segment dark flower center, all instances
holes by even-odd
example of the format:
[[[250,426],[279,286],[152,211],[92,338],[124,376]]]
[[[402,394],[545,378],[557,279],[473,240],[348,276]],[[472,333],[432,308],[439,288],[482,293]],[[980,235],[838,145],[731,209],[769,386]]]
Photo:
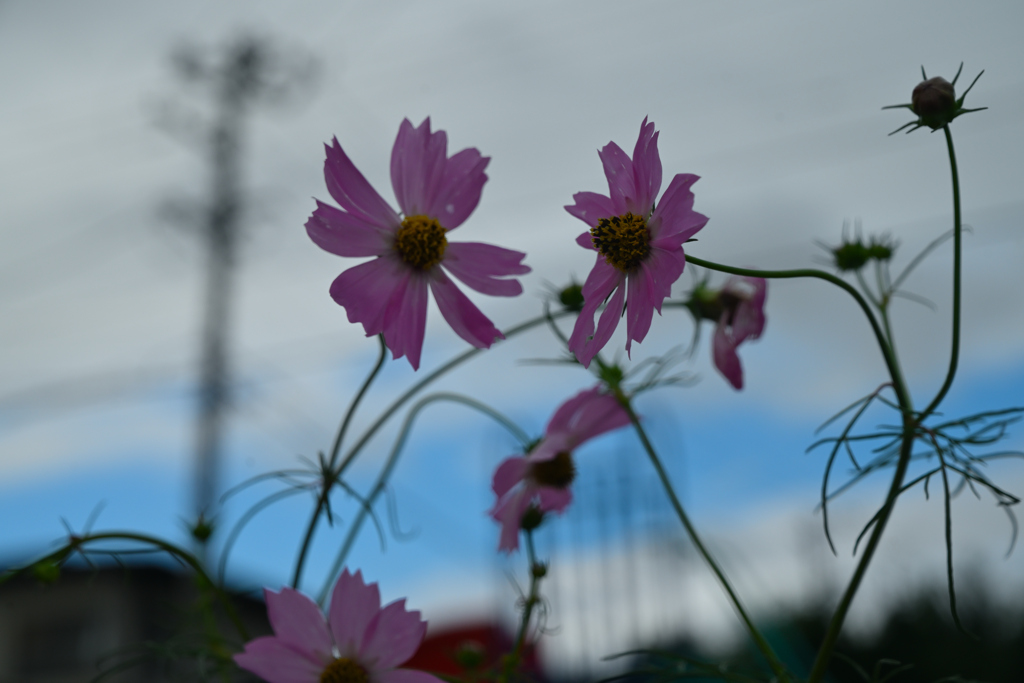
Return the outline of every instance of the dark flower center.
[[[446,231],[437,220],[423,215],[413,215],[405,218],[396,233],[394,247],[405,263],[418,270],[427,270],[437,265],[442,261],[447,244]]]
[[[561,451],[553,458],[549,460],[533,463],[529,475],[538,485],[561,489],[567,488],[575,478],[576,469],[570,453],[566,451]]]
[[[320,676],[319,683],[368,683],[369,678],[365,669],[354,661],[348,658],[339,658],[333,660],[324,670]]]
[[[591,229],[592,243],[611,265],[624,272],[633,271],[650,253],[650,233],[643,218],[628,212],[621,216],[600,219],[596,227]]]

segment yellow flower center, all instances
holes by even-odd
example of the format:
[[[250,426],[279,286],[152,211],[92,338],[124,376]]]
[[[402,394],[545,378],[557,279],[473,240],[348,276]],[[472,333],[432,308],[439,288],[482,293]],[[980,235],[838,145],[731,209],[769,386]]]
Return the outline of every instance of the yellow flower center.
[[[405,218],[396,233],[394,247],[405,263],[418,270],[427,270],[439,264],[442,260],[447,246],[446,231],[437,220],[423,215],[413,215]]]
[[[576,475],[576,469],[570,453],[566,451],[561,451],[552,459],[531,464],[530,477],[539,485],[562,489],[567,488],[572,482]]]
[[[337,658],[332,661],[324,670],[320,676],[319,683],[368,683],[368,675],[365,669],[353,660],[348,658]]]
[[[596,227],[591,229],[592,243],[606,259],[608,263],[621,271],[626,272],[634,270],[650,253],[650,233],[643,218],[628,212],[624,215],[600,219]]]

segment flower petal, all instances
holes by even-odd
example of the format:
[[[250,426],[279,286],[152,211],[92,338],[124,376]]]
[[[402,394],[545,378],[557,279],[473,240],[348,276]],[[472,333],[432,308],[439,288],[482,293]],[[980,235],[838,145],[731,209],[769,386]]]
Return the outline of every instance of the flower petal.
[[[748,339],[758,339],[763,332],[765,325],[764,307],[766,298],[766,282],[765,278],[733,276],[724,286],[722,290],[741,289],[742,302],[738,306],[731,322],[732,336],[736,345]]]
[[[430,275],[430,287],[441,314],[456,333],[467,342],[478,348],[489,348],[495,341],[504,337],[488,318],[465,296],[440,268],[434,268]]]
[[[593,242],[593,235],[588,231],[578,235],[575,241],[580,246],[597,252],[597,249]]]
[[[375,615],[368,626],[360,649],[359,662],[365,666],[370,674],[370,680],[374,680],[376,672],[397,667],[413,656],[425,636],[427,624],[420,617],[420,612],[405,610],[405,599],[387,605]]]
[[[330,660],[322,661],[315,660],[291,647],[275,637],[261,637],[247,643],[244,652],[235,654],[233,658],[238,666],[255,674],[269,683],[319,683],[320,677]]]
[[[516,279],[498,279],[504,276],[525,274],[532,270],[521,262],[527,254],[492,245],[480,243],[449,243],[446,248],[442,265],[454,276],[473,289],[482,293],[495,296],[515,296],[522,293],[522,286]]]
[[[640,132],[634,151],[632,162],[636,191],[633,213],[647,218],[655,204],[662,181],[662,166],[657,148],[658,134],[655,130],[655,124],[645,117]]]
[[[712,349],[714,363],[716,367],[735,389],[739,390],[743,389],[743,376],[741,363],[735,349],[735,345],[727,330],[727,326],[723,318],[716,327],[713,337]]]
[[[598,255],[596,262],[583,287],[584,305],[580,312],[569,340],[568,347],[584,367],[588,367],[593,358],[607,342],[615,328],[618,318],[621,314],[623,274],[605,261],[604,256]],[[608,320],[608,313],[611,303],[602,315],[598,331],[595,333],[594,315],[603,302],[617,287],[619,291],[614,296],[618,301],[618,311]]]
[[[648,257],[641,266],[651,278],[651,293],[654,309],[660,313],[664,299],[670,296],[672,287],[682,274],[686,263],[684,251],[680,248],[671,251],[652,246]]]
[[[567,446],[571,451],[583,443],[602,434],[624,426],[630,423],[629,415],[612,395],[596,395],[591,398],[585,406],[575,414],[569,428],[569,438]]]
[[[660,305],[661,301],[655,299],[654,284],[649,270],[642,265],[627,276],[626,313],[626,351],[629,356],[632,341],[642,342],[650,328],[652,322],[655,306]]]
[[[488,514],[502,525],[498,546],[500,551],[511,552],[517,550],[519,546],[519,533],[522,518],[529,506],[536,491],[528,482],[521,487],[511,491],[499,499]]]
[[[677,174],[673,178],[657,205],[648,224],[652,238],[652,244],[671,236],[673,242],[662,244],[667,249],[680,246],[707,224],[708,218],[702,214],[693,211],[694,196],[690,188],[700,177],[692,174]]]
[[[395,290],[384,314],[383,332],[386,344],[392,352],[395,359],[406,356],[414,370],[418,370],[425,333],[428,297],[427,275],[407,268],[406,278]]]
[[[476,148],[466,148],[448,159],[438,188],[426,211],[427,215],[437,218],[441,224],[449,230],[455,229],[462,224],[479,204],[482,189],[488,178],[484,171],[490,161],[490,157],[483,157]]]
[[[267,608],[268,617],[277,639],[314,660],[330,661],[333,642],[322,614],[316,603],[301,593],[289,587],[283,587],[279,594],[268,589],[264,591]]]
[[[609,300],[598,322],[594,336],[590,344],[584,351],[584,356],[588,358],[588,363],[607,343],[617,326],[623,310],[626,288],[620,285]]]
[[[526,458],[519,456],[512,456],[500,463],[493,476],[492,483],[492,490],[499,498],[504,495],[516,485],[523,480],[529,467],[529,462]]]
[[[579,420],[579,415],[591,402],[600,397],[600,385],[581,391],[566,401],[555,411],[545,429],[545,435],[569,432],[574,424]]]
[[[371,261],[357,265],[341,273],[331,285],[330,294],[335,301],[346,309],[347,317],[350,322],[362,324],[367,336],[379,334],[384,330],[385,316],[389,303],[396,291],[403,287],[409,275],[409,268],[395,255],[387,254]]]
[[[389,231],[365,220],[354,214],[346,212],[316,200],[317,207],[305,225],[307,232],[312,241],[325,250],[336,255],[348,257],[360,257],[381,255],[389,249],[391,237]]]
[[[538,489],[540,502],[538,507],[545,512],[553,512],[562,513],[571,502],[573,498],[571,490],[567,488],[562,489],[544,486]]]
[[[411,669],[394,669],[389,671],[378,672],[373,683],[444,683],[438,678],[425,672]]]
[[[600,150],[599,154],[609,186],[610,199],[613,209],[612,215],[621,215],[634,209],[636,195],[637,196],[632,162],[627,154],[614,142],[610,142]],[[646,212],[640,215],[646,216]]]
[[[567,212],[583,221],[590,227],[595,227],[600,219],[618,215],[610,198],[593,192],[579,192],[573,195],[574,205],[568,205],[564,207]]]
[[[341,207],[369,223],[374,224],[393,232],[401,223],[399,217],[387,203],[373,188],[345,154],[336,138],[332,138],[332,146],[326,146],[325,179],[329,193]]]
[[[339,577],[333,589],[329,613],[330,628],[341,657],[353,658],[358,655],[369,624],[380,610],[380,595],[377,583],[366,584],[359,570],[352,575],[346,567]]]
[[[573,450],[582,443],[596,436],[630,423],[629,416],[613,396],[601,393],[601,385],[582,391],[564,403],[558,408],[547,426],[545,441],[564,435],[568,436],[559,449]]]
[[[414,127],[408,119],[403,119],[393,147],[390,167],[393,187],[399,205],[405,216],[424,215],[440,219],[427,211],[433,203],[442,182],[447,160],[447,137],[444,131],[431,132],[429,116],[418,127]]]

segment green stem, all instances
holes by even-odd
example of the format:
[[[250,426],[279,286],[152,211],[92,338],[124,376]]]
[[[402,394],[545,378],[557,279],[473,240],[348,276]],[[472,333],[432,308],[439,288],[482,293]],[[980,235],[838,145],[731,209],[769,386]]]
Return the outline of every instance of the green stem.
[[[389,419],[399,409],[410,399],[428,385],[451,370],[483,351],[484,349],[474,348],[459,355],[447,362],[412,386],[390,405],[372,425],[364,433],[360,439],[346,455],[335,472],[339,477],[351,463],[366,444]],[[574,311],[564,310],[548,315],[542,315],[527,321],[509,329],[505,334],[505,340],[545,323],[550,318],[559,318],[577,313]]]
[[[943,384],[935,397],[918,417],[913,417],[912,405],[901,378],[894,374],[894,382],[903,416],[903,440],[895,474],[884,505],[850,583],[835,612],[813,667],[808,683],[815,683],[823,679],[826,668],[844,619],[859,585],[866,571],[899,495],[909,464],[917,426],[935,411],[951,387],[958,365],[960,338],[961,296],[962,226],[958,171],[950,129],[945,125],[944,130],[951,170],[954,212],[954,252],[952,334],[951,354],[948,372]],[[890,340],[889,352],[895,355],[887,313],[883,307],[882,312],[884,325]]]
[[[248,641],[251,637],[226,594],[206,573],[201,563],[194,555],[171,543],[155,537],[131,532],[105,532],[71,537],[70,541],[64,546],[19,571],[8,572],[0,579],[1,583],[38,564],[43,563],[62,564],[74,551],[83,552],[82,548],[85,544],[100,541],[119,540],[130,541],[152,546],[169,554],[188,565],[202,580],[214,590],[225,612],[243,641]]]
[[[908,407],[904,407],[904,431],[900,454],[895,473],[884,504],[853,575],[833,615],[815,660],[808,683],[816,683],[824,679],[827,667],[847,614],[861,582],[869,566],[900,492],[909,465],[915,433],[915,426]]]
[[[332,446],[329,461],[329,468],[333,469],[346,433],[352,418],[358,406],[372,382],[380,371],[386,358],[387,345],[381,333],[378,337],[380,347],[378,359],[373,369],[354,398],[343,420]]]
[[[530,440],[529,436],[504,415],[482,403],[458,394],[446,393],[437,393],[425,397],[416,403],[409,411],[390,454],[375,483],[350,525],[344,541],[337,555],[317,600],[320,605],[324,605],[328,594],[351,549],[364,522],[370,514],[376,498],[382,493],[403,449],[415,419],[424,408],[432,403],[440,401],[448,401],[462,404],[490,417],[503,426],[518,439],[525,449]]]
[[[952,337],[950,363],[945,381],[935,397],[922,413],[922,420],[936,410],[951,387],[958,365],[960,338],[961,293],[962,228],[960,190],[958,171],[952,137],[948,125],[943,127],[949,156],[952,182],[954,217],[954,264],[953,268]]]
[[[539,588],[541,580],[546,573],[546,567],[536,561],[536,555],[533,538],[532,530],[527,530],[525,536],[525,542],[530,572],[530,589],[524,603],[523,612],[513,650],[505,659],[502,674],[500,679],[501,683],[507,683],[518,667],[520,662],[534,608],[540,602]]]
[[[356,409],[385,362],[387,347],[382,333],[378,337],[380,347],[378,359],[374,367],[354,397],[343,419],[335,438],[327,464],[321,462],[321,467],[326,470],[333,470],[346,433]],[[313,516],[306,530],[297,558],[291,586],[297,589],[312,540],[318,520],[327,503],[335,479],[325,477]]]
[[[308,523],[291,584],[294,588],[298,588],[306,558],[318,523],[334,484],[379,429],[409,400],[424,388],[443,375],[480,353],[484,349],[474,348],[455,357],[421,379],[395,400],[365,432],[333,471],[326,473],[324,489],[318,499],[318,503]],[[551,315],[543,315],[520,324],[505,332],[505,340],[546,322],[550,317],[559,318],[574,313],[574,311],[564,310]]]
[[[687,254],[687,261],[698,266],[721,272],[739,275],[774,279],[815,278],[832,283],[852,296],[861,308],[870,323],[890,375],[894,380],[894,387],[902,405],[904,398],[909,405],[909,395],[904,384],[898,363],[885,335],[868,302],[857,289],[842,279],[830,273],[816,269],[762,270],[732,267],[709,261]]]
[[[779,681],[787,681],[791,678],[767,641],[757,628],[743,606],[739,598],[722,570],[710,552],[704,544],[690,520],[676,494],[666,471],[631,405],[629,397],[619,389],[615,389],[615,397],[626,412],[650,460],[679,519],[693,543],[724,589],[738,614],[748,630],[756,646],[766,660]]]

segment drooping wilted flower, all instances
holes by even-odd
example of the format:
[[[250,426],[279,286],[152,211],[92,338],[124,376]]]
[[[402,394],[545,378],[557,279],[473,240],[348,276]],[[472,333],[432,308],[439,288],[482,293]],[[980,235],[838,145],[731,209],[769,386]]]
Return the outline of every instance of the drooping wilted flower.
[[[562,512],[572,501],[570,486],[576,474],[572,451],[586,441],[630,423],[630,417],[613,396],[601,393],[599,386],[581,392],[561,405],[548,423],[544,436],[527,455],[507,458],[497,468],[493,477],[492,488],[498,499],[488,514],[502,525],[499,550],[510,551],[517,549],[520,528],[536,528],[545,512]]]

